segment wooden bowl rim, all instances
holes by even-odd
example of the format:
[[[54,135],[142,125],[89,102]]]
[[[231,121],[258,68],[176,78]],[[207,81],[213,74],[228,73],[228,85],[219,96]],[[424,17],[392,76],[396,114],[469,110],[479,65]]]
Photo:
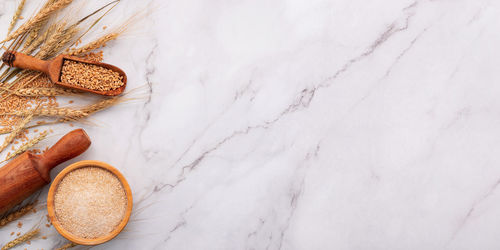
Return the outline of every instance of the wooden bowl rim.
[[[72,242],[82,245],[97,245],[109,241],[118,235],[126,226],[130,218],[133,205],[132,193],[129,185],[124,176],[114,167],[104,162],[92,160],[85,160],[83,161],[75,162],[64,169],[58,174],[52,183],[49,190],[47,200],[47,208],[50,220],[51,220],[52,224],[61,235]],[[63,228],[57,219],[54,208],[54,194],[61,180],[70,172],[76,169],[85,167],[99,167],[109,171],[115,175],[120,181],[125,190],[127,198],[127,207],[124,218],[118,226],[109,234],[105,236],[93,239],[88,239],[76,236]]]

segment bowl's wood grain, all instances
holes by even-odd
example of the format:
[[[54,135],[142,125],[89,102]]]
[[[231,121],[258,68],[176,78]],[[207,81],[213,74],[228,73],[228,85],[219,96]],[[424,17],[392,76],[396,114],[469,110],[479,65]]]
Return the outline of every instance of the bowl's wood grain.
[[[117,169],[106,163],[98,161],[86,160],[74,163],[67,167],[57,175],[50,187],[47,199],[47,206],[49,217],[53,225],[60,234],[67,239],[77,244],[84,245],[96,245],[104,243],[114,238],[124,229],[128,222],[133,208],[133,202],[132,193],[129,184],[121,173]],[[54,203],[54,196],[58,186],[62,179],[70,172],[78,168],[89,167],[89,166],[100,167],[109,171],[115,175],[120,181],[126,193],[127,201],[127,207],[125,215],[121,223],[108,235],[93,239],[87,239],[79,237],[69,232],[61,226],[55,214]]]

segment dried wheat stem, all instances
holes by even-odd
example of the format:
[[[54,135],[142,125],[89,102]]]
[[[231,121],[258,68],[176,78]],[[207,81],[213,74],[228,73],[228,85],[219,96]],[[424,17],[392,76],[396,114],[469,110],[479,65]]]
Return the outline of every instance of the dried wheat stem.
[[[54,87],[55,88],[23,88],[12,91],[12,93],[18,96],[29,97],[51,96],[62,96],[73,95],[77,93],[81,93],[79,91],[70,89],[66,89]]]
[[[58,0],[58,1],[46,7],[45,7],[41,10],[32,18],[19,27],[17,30],[7,36],[8,37],[1,42],[3,42],[11,40],[17,37],[26,32],[32,27],[37,24],[41,22],[49,16],[55,12],[65,7],[70,4],[73,0]]]
[[[61,117],[73,119],[82,118],[88,116],[88,114],[84,111],[67,108],[49,107],[51,108],[41,108],[33,110],[20,110],[7,113],[5,113],[5,115],[9,115],[24,116],[31,114],[38,116],[57,117]]]
[[[94,113],[109,107],[117,104],[124,101],[125,99],[122,97],[115,97],[111,98],[105,99],[93,104],[83,107],[80,111],[90,114]]]
[[[16,211],[9,214],[4,218],[0,220],[0,227],[2,227],[13,221],[14,221],[20,218],[29,212],[32,211],[35,205],[34,203],[30,203],[32,204],[28,204],[22,207]]]
[[[4,134],[9,133],[12,131],[12,128],[6,127],[4,127],[0,129],[0,134]]]
[[[0,102],[6,100],[10,95],[3,95],[3,94],[5,90],[6,91],[12,92],[13,91],[9,89],[15,84],[19,82],[22,82],[21,87],[22,87],[30,83],[35,80],[43,74],[44,73],[31,71],[27,70],[25,70],[20,73],[21,75],[14,81],[10,83],[9,82],[9,86],[3,87],[1,92],[0,90],[0,95],[2,95],[4,96],[0,99]],[[32,77],[25,81],[24,80],[28,78],[28,77]]]
[[[78,245],[72,242],[71,242],[69,243],[68,243],[59,248],[55,249],[58,250],[65,250],[76,246]]]
[[[57,54],[68,44],[74,39],[79,30],[78,26],[74,25],[66,29],[65,31],[58,42],[56,42],[52,49],[49,51],[48,56],[53,56]]]
[[[29,47],[32,43],[36,39],[39,37],[39,33],[43,25],[42,22],[34,27],[29,31],[29,34],[24,44],[24,48],[25,48]]]
[[[47,40],[41,48],[39,52],[36,56],[37,58],[46,59],[58,54],[61,50],[64,47],[74,39],[76,34],[80,31],[76,24],[71,26],[67,27],[65,22],[58,25],[55,31]]]
[[[87,53],[104,46],[108,42],[116,39],[119,35],[119,33],[110,33],[95,40],[79,48],[73,49],[68,52],[69,55],[73,55],[73,56],[86,54]]]
[[[12,90],[8,89],[10,88],[16,83],[23,80],[31,75],[31,78],[28,80],[24,82],[22,82],[21,86],[17,86],[21,88],[35,80],[43,74],[44,73],[38,72],[34,72],[25,70],[25,71],[22,72],[27,72],[26,74],[22,75],[22,76],[11,83],[10,82],[10,86],[1,88],[0,89],[4,91],[1,91],[0,90],[0,95],[4,94],[2,93],[5,91],[9,91],[10,93],[6,95],[3,95],[3,96],[0,100],[0,102],[5,100],[12,94]]]
[[[94,113],[102,110],[107,108],[125,101],[130,99],[126,99],[121,96],[117,96],[117,97],[110,98],[102,100],[96,103],[85,106],[79,110],[87,115],[80,117],[66,117],[59,120],[57,121],[61,123],[72,121],[73,121],[79,118],[83,118],[88,116]]]
[[[45,139],[48,133],[49,132],[45,131],[38,136],[32,139],[25,143],[24,143],[16,150],[11,154],[8,155],[4,161],[6,161],[18,155],[23,153],[37,144],[44,139]]]
[[[78,116],[74,116],[68,115],[66,116],[59,120],[57,121],[62,123],[64,122],[73,121],[78,119],[87,117],[92,114],[112,106],[120,103],[127,100],[125,98],[118,96],[119,97],[115,97],[102,100],[96,103],[85,106],[79,110],[72,110],[74,111],[78,111],[82,113],[83,115]]]
[[[40,121],[35,124],[28,126],[24,127],[27,129],[35,128],[41,126],[58,124],[59,123],[63,123],[67,121],[72,121],[75,119],[65,120],[62,118],[60,119],[56,119],[58,120],[47,122],[49,121]],[[9,133],[14,129],[8,128],[4,128],[0,129],[0,135]]]
[[[25,45],[28,47],[23,50],[23,52],[26,54],[30,54],[34,52],[47,38],[50,33],[52,32],[51,29],[54,26],[50,26],[49,29],[40,36],[37,35],[36,39],[31,43],[31,41],[29,45]]]
[[[21,1],[12,19],[8,28],[8,30],[7,34],[11,34],[10,33],[14,27],[18,20],[21,15],[22,11],[24,8],[24,7],[26,0],[21,0]]]
[[[30,26],[30,31],[28,36],[24,45],[25,48],[30,46],[32,42],[37,41],[34,39],[40,40],[40,39],[36,39],[38,38],[40,34],[39,33],[42,28],[42,27],[46,25],[48,21],[47,19],[43,19],[43,20],[39,22],[31,27]],[[44,33],[40,35],[45,36],[45,38],[41,39],[37,46],[33,46],[36,48],[45,40],[48,33],[44,31]],[[45,3],[44,8],[51,5],[57,0],[50,0]]]
[[[6,250],[12,248],[29,240],[33,238],[40,233],[40,229],[35,229],[23,235],[8,243],[1,248],[1,250]]]
[[[40,48],[40,50],[36,56],[38,58],[42,58],[42,59],[48,56],[50,52],[56,45],[60,41],[67,29],[66,26],[66,22],[63,22],[59,24],[54,24],[56,25],[52,33],[48,36],[46,41],[44,43]]]
[[[33,117],[33,113],[31,110],[29,114],[25,114],[27,115],[15,129],[5,138],[4,142],[0,147],[0,152],[2,152],[14,139],[24,128],[31,120]]]

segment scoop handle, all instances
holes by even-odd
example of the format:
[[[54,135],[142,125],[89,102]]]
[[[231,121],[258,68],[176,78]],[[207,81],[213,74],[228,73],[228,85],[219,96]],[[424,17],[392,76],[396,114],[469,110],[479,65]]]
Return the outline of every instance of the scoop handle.
[[[33,70],[43,72],[47,74],[49,73],[49,68],[50,62],[48,61],[41,60],[37,58],[18,52],[10,51],[8,51],[3,54],[2,59],[3,62],[12,67],[16,67],[20,68]]]
[[[84,152],[89,147],[91,143],[90,139],[86,133],[83,129],[77,129],[70,132],[61,138],[57,143],[47,150],[44,154],[40,155],[40,158],[38,162],[39,167],[45,171],[49,171],[53,168],[61,163],[76,157]]]

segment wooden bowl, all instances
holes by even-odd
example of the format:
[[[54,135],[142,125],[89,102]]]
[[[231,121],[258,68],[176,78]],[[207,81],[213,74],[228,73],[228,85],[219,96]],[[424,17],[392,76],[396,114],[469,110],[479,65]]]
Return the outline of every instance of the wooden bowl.
[[[49,217],[53,225],[60,234],[71,242],[82,245],[96,245],[104,243],[116,237],[124,228],[128,222],[130,217],[133,205],[132,195],[130,187],[123,175],[115,168],[103,162],[90,160],[84,160],[72,164],[59,173],[51,184],[48,194],[47,201],[47,206]],[[70,172],[78,168],[91,167],[99,167],[109,171],[115,175],[120,181],[126,193],[127,201],[127,207],[124,218],[118,226],[111,232],[105,236],[93,239],[88,239],[77,236],[71,233],[61,226],[55,214],[54,201],[55,192],[62,179]]]

